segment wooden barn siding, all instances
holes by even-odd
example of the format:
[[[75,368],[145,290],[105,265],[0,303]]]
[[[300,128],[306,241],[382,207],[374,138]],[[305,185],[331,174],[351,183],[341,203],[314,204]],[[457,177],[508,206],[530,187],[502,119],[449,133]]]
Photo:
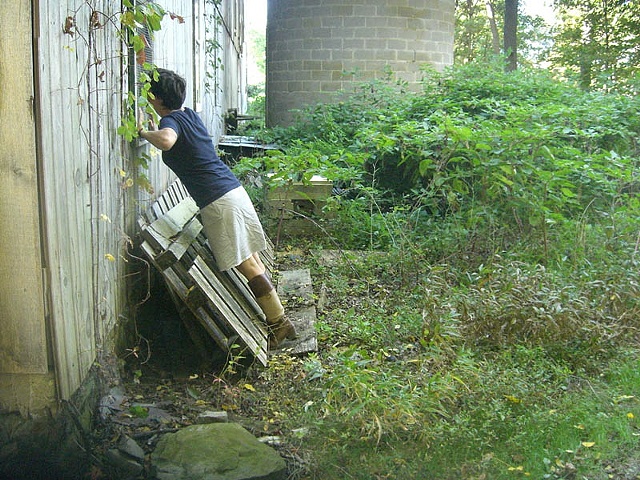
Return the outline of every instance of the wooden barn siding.
[[[0,208],[8,224],[0,235],[0,273],[13,281],[0,290],[0,305],[3,317],[0,326],[0,408],[31,410],[51,405],[53,384],[50,373],[55,370],[58,398],[69,399],[86,376],[100,350],[113,348],[107,341],[119,318],[127,316],[125,267],[126,243],[136,235],[134,218],[175,178],[157,156],[146,173],[155,189],[154,195],[124,185],[120,172],[136,177],[131,159],[142,150],[123,141],[116,133],[120,120],[123,95],[128,86],[119,42],[113,25],[90,26],[92,9],[98,12],[99,22],[120,9],[119,3],[108,0],[21,0],[0,5],[0,25],[5,33],[0,40],[1,121],[4,126],[0,131],[3,197]],[[207,26],[207,36],[213,33],[226,50],[215,55],[223,58],[224,68],[213,70],[207,58],[194,64],[192,0],[168,0],[162,3],[167,9],[185,17],[185,24],[166,19],[156,45],[160,65],[182,71],[191,84],[195,68],[200,68],[203,93],[203,117],[216,141],[222,133],[223,113],[231,106],[238,106],[244,78],[242,56],[226,39],[228,31],[221,25]],[[221,7],[221,12],[239,14],[242,0],[230,0]],[[204,89],[205,69],[214,76],[218,89]],[[74,17],[73,35],[64,32],[66,17]],[[35,99],[36,121],[32,117],[32,95]],[[209,19],[217,15],[208,4]],[[36,40],[32,64],[32,37]],[[225,18],[228,26],[239,22]],[[44,379],[34,383],[34,373]]]
[[[126,258],[125,248],[128,237],[124,230],[125,210],[130,192],[123,189],[120,171],[128,171],[128,175],[133,176],[129,160],[124,159],[129,153],[129,147],[117,133],[121,118],[123,65],[119,53],[123,46],[112,30],[102,26],[94,29],[90,37],[92,49],[91,58],[96,58],[88,70],[89,98],[88,104],[92,147],[89,173],[91,189],[91,219],[93,256],[93,288],[96,349],[108,349],[107,338],[116,324],[126,298],[126,282],[123,277],[122,258]],[[102,25],[116,13],[111,0],[96,1],[96,8],[107,16],[97,19]]]
[[[244,62],[245,55],[244,32],[244,24],[241,20],[244,15],[244,1],[235,1],[229,3],[228,8],[224,12],[224,21],[226,26],[225,33],[226,33],[223,45],[226,53],[225,58],[225,78],[223,83],[224,89],[225,102],[227,108],[237,108],[240,113],[245,113],[246,104],[243,100],[247,97],[243,94],[246,89],[246,66]],[[230,31],[231,36],[227,35]]]
[[[237,108],[240,113],[244,113],[246,108],[246,48],[244,34],[244,0],[232,0],[223,4],[219,9],[211,9],[210,14],[217,19],[214,23],[210,22],[208,34],[214,38],[223,50],[222,61],[222,68],[216,68],[208,62],[206,66],[208,74],[215,80],[211,80],[205,100],[205,108],[204,117],[210,120],[208,126],[214,138],[217,139],[224,134],[224,119],[228,109]]]
[[[213,138],[217,139],[224,134],[224,117],[225,101],[223,97],[223,78],[224,72],[218,66],[216,58],[212,58],[206,54],[202,58],[202,82],[201,86],[203,94],[202,103],[202,117]],[[224,2],[218,10],[211,5],[207,5],[205,12],[204,32],[205,52],[208,47],[207,42],[215,42],[219,45],[224,45],[224,39],[226,35],[224,27],[219,20],[221,13],[228,10],[228,2]],[[220,58],[228,57],[228,52],[224,51]]]
[[[40,0],[39,5],[38,77],[40,86],[42,210],[45,233],[45,256],[49,278],[50,319],[59,395],[63,399],[69,398],[81,383],[96,357],[96,345],[102,346],[106,334],[116,323],[123,280],[118,273],[120,260],[123,193],[121,188],[122,142],[116,133],[120,115],[121,70],[119,54],[121,47],[112,28],[92,28],[90,24],[92,11],[84,0]],[[96,18],[102,21],[113,13],[112,2],[95,0],[91,3],[99,14]],[[74,16],[75,26],[73,35],[63,31],[68,16]]]
[[[0,393],[0,405],[7,405],[7,384],[12,382],[9,376],[13,374],[46,374],[48,370],[43,294],[37,183],[35,122],[33,116],[33,81],[31,57],[31,8],[30,0],[0,3],[0,110],[0,210],[3,226],[0,230],[0,276],[2,283],[0,290]]]

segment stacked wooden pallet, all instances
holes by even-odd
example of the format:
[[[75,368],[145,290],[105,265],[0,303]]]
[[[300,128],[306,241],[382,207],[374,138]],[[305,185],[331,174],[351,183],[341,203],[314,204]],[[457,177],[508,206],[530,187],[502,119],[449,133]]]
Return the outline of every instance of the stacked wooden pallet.
[[[264,316],[249,289],[245,279],[234,269],[224,273],[219,270],[209,248],[198,215],[198,208],[181,183],[177,180],[154,203],[147,213],[139,218],[143,238],[142,249],[153,264],[161,273],[178,308],[183,321],[196,345],[202,350],[207,351],[206,341],[201,334],[203,328],[222,350],[227,351],[237,348],[251,355],[263,365],[267,365],[267,333],[264,323]],[[273,248],[261,253],[263,261],[270,272],[273,267]]]

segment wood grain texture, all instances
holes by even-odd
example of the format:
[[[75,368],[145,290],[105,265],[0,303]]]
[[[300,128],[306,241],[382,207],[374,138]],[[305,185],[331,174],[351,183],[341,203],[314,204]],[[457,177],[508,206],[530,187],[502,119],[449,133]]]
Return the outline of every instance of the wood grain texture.
[[[0,3],[0,53],[2,57],[0,64],[0,173],[0,213],[4,224],[0,232],[0,277],[2,281],[0,288],[0,374],[46,374],[48,370],[43,277],[41,258],[36,150],[35,121],[33,116],[34,86],[31,63],[32,51],[31,28],[31,2],[27,0]],[[0,395],[0,401],[10,392],[3,391]]]

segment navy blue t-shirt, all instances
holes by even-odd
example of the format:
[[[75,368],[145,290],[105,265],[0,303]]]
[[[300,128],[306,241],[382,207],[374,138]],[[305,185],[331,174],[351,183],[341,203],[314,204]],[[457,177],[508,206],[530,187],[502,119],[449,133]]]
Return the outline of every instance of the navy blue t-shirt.
[[[242,185],[231,171],[228,166],[221,161],[217,154],[214,146],[205,126],[197,113],[188,108],[177,110],[161,118],[159,128],[172,128],[178,135],[177,141],[171,149],[162,153],[163,161],[180,179],[200,209],[203,208],[232,190]]]

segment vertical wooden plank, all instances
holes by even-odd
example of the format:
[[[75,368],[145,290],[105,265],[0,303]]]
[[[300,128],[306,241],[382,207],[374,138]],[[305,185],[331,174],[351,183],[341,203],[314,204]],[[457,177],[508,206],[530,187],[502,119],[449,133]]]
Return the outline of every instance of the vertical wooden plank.
[[[87,4],[82,0],[42,0],[38,2],[40,23],[37,60],[39,69],[41,168],[43,219],[46,240],[45,257],[48,267],[51,328],[53,336],[54,355],[59,391],[62,398],[69,398],[83,380],[95,357],[94,266],[95,259],[92,244],[92,230],[91,151],[92,145],[90,117],[87,113],[87,105],[90,101],[87,89],[88,68],[92,61],[87,36],[65,33],[67,18],[74,13],[78,31],[87,32],[90,15]]]
[[[122,163],[128,152],[123,152],[124,143],[116,132],[120,123],[121,97],[120,84],[121,80],[122,62],[120,55],[122,45],[116,31],[110,27],[110,19],[116,18],[121,4],[110,0],[94,0],[93,16],[90,10],[86,9],[78,20],[88,22],[86,27],[89,37],[89,58],[86,65],[88,88],[87,111],[91,136],[89,176],[91,205],[91,240],[92,250],[95,339],[97,346],[107,348],[106,340],[114,327],[126,297],[126,285],[122,280],[124,267],[122,259],[126,239],[122,233],[124,199],[120,171],[127,167]]]
[[[0,374],[32,373],[45,374],[48,369],[42,275],[36,159],[35,123],[33,116],[34,89],[32,63],[31,0],[0,2],[0,50],[2,57],[0,64],[0,158],[0,214],[4,220],[0,235],[0,276],[3,280],[0,287]],[[4,405],[4,394],[11,394],[3,389],[0,398]]]

